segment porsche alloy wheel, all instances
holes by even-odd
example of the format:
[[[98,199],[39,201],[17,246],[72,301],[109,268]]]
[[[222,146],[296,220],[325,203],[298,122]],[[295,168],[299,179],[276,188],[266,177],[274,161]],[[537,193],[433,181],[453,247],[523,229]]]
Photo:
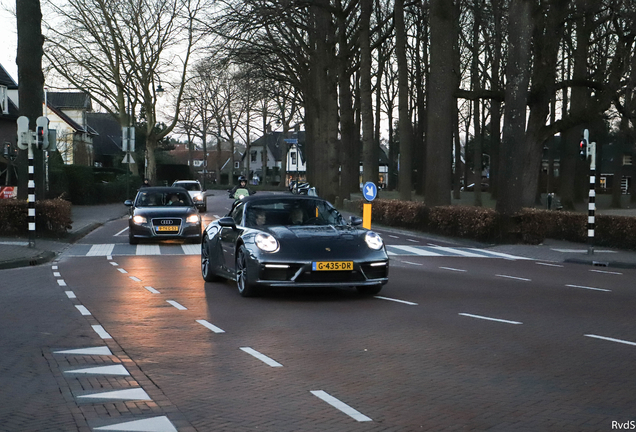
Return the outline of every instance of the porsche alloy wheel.
[[[251,297],[256,294],[254,286],[250,285],[248,278],[247,269],[247,251],[245,247],[241,246],[238,251],[236,257],[236,277],[237,287],[239,292],[241,296],[246,297]]]

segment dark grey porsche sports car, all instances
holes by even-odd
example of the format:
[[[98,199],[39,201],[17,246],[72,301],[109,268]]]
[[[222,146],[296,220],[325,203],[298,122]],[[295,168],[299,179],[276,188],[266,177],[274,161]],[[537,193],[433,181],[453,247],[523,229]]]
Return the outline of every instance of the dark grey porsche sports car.
[[[195,243],[199,242],[201,238],[201,219],[198,211],[190,196],[186,190],[180,187],[146,187],[139,190],[135,200],[127,200],[124,204],[130,207],[129,218],[129,244],[138,244],[140,240],[155,240],[182,239]]]
[[[227,216],[207,225],[202,241],[201,263],[203,280],[210,282],[223,278],[235,280],[240,294],[245,297],[256,295],[259,287],[355,286],[360,293],[368,295],[377,294],[388,281],[389,261],[383,242],[378,234],[361,227],[362,218],[352,217],[349,225],[331,204],[319,197],[287,195],[273,195],[250,196],[236,202]]]

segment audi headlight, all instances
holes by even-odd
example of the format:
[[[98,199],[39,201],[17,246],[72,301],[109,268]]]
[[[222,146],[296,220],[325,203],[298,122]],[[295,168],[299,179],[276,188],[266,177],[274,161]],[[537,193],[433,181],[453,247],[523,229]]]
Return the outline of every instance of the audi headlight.
[[[143,224],[147,223],[147,219],[145,217],[138,215],[137,215],[133,217],[133,222],[136,224]]]
[[[272,236],[264,233],[260,233],[255,236],[255,243],[258,248],[266,252],[275,252],[279,250],[279,245],[276,239]]]
[[[195,201],[201,201],[203,200],[203,196],[200,194],[198,195],[196,195],[193,197]]]
[[[188,216],[186,220],[187,223],[198,223],[199,221],[199,217],[197,214],[193,214],[189,216]]]
[[[370,231],[366,233],[365,237],[365,241],[370,248],[376,250],[380,250],[383,246],[383,241],[381,237],[376,233],[372,231]]]

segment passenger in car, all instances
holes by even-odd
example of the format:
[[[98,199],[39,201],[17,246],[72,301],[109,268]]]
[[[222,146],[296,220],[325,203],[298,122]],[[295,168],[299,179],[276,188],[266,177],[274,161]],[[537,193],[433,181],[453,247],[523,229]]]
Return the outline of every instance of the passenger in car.
[[[295,208],[291,211],[290,216],[290,221],[292,225],[299,225],[303,224],[304,216],[303,210],[299,208]]]

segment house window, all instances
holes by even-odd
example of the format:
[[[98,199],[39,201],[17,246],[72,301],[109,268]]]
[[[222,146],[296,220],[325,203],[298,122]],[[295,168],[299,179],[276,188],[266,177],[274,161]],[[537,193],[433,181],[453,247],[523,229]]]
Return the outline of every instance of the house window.
[[[252,162],[256,162],[257,160],[257,151],[255,151],[251,152],[251,154],[250,161]]]
[[[0,85],[0,113],[5,114],[9,114],[8,100],[8,96],[7,87],[5,86]]]
[[[290,155],[291,159],[291,163],[292,165],[296,165],[297,163],[297,152],[291,152]]]
[[[623,155],[623,165],[632,165],[632,155]]]
[[[234,167],[235,169],[239,169],[240,167],[240,162],[236,161],[234,163]]]

